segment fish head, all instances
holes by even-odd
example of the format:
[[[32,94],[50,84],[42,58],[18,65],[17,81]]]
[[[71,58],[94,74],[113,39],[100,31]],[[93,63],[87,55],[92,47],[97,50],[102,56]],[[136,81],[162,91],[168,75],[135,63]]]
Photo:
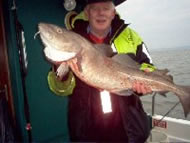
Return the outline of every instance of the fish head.
[[[51,61],[59,62],[66,61],[76,56],[79,51],[80,51],[80,47],[79,47],[77,42],[74,42],[73,38],[78,38],[72,35],[74,34],[70,32],[72,31],[69,31],[56,25],[44,23],[39,23],[38,27],[39,29],[40,37],[42,41],[45,46],[44,52],[47,59],[48,59]]]

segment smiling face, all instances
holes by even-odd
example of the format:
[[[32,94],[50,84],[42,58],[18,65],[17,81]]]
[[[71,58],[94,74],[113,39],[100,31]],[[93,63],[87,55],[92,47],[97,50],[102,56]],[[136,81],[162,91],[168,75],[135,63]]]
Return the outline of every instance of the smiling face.
[[[115,8],[113,2],[107,1],[109,2],[100,2],[87,5],[87,7],[85,9],[85,13],[88,18],[90,26],[93,32],[107,32],[111,25],[111,23],[115,16]]]

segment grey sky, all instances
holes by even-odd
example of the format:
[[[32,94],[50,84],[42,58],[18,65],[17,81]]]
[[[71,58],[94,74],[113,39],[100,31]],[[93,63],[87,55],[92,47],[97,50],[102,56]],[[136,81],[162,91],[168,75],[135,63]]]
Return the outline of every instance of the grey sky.
[[[149,49],[158,48],[170,48],[174,47],[190,45],[190,0],[127,0],[127,1],[117,7],[117,10],[122,18],[125,19],[126,23],[131,23],[130,27],[134,29],[141,36],[144,41],[148,46]]]

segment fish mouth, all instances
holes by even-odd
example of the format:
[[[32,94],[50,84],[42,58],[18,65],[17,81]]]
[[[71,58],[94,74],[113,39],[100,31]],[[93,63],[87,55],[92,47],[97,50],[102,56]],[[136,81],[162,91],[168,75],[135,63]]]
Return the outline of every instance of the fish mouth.
[[[40,37],[45,47],[44,49],[44,53],[47,59],[52,61],[55,62],[61,62],[66,61],[75,57],[76,56],[76,52],[68,51],[64,51],[64,48],[62,47],[69,47],[70,45],[70,43],[65,43],[61,45],[61,47],[58,45],[56,45],[57,41],[56,42],[55,38],[53,34],[51,34],[51,25],[45,24],[46,23],[41,23],[38,25]]]
[[[56,48],[55,44],[52,44],[48,41],[51,39],[47,39],[46,36],[43,35],[41,31],[40,36],[41,40],[42,38],[42,43],[43,43],[45,47],[44,49],[44,53],[47,59],[48,59],[55,62],[61,62],[66,61],[70,59],[71,59],[76,56],[76,53],[72,52],[67,52],[60,50]]]

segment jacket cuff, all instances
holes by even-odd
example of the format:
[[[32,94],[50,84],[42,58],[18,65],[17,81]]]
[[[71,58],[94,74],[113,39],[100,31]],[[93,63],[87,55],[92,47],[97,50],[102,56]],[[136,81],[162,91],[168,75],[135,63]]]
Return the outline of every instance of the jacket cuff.
[[[143,71],[147,69],[151,72],[155,71],[156,69],[157,68],[153,65],[145,63],[142,63],[140,67],[140,71],[141,69]]]
[[[68,76],[67,80],[63,81],[61,81],[58,79],[57,78],[55,72],[51,71],[49,71],[47,79],[48,79],[48,81],[49,89],[54,93],[59,96],[66,96],[71,95],[75,87],[76,83],[75,78],[72,72],[73,71],[70,71]]]

